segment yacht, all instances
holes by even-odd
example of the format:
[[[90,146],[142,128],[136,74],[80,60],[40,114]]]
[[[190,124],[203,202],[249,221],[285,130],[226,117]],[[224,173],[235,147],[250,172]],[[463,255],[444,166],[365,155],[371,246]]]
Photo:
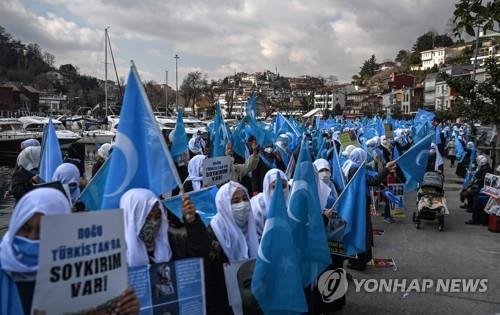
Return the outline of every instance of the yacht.
[[[20,144],[25,140],[33,138],[39,140],[41,143],[41,137],[40,133],[27,131],[23,128],[23,124],[17,119],[7,118],[0,118],[0,157],[7,158],[14,158],[18,155],[21,150]]]
[[[56,131],[56,134],[60,144],[61,149],[66,149],[73,143],[79,140],[81,137],[80,135],[70,130],[67,130],[62,123],[62,122],[56,119],[52,119],[52,122]],[[44,127],[48,124],[49,118],[44,117],[30,116],[18,118],[23,125],[23,127],[26,131],[40,134],[38,138],[42,138],[43,134]]]

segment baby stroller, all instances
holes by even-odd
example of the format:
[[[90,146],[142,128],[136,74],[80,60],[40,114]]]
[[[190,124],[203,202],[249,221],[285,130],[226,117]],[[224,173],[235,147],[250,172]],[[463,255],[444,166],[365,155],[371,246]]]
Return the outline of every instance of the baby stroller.
[[[444,195],[444,187],[443,178],[438,172],[425,172],[422,184],[421,184],[417,193],[417,212],[413,214],[413,221],[418,230],[420,227],[421,220],[438,220],[438,227],[439,231],[443,231],[444,227],[444,215],[449,213]]]

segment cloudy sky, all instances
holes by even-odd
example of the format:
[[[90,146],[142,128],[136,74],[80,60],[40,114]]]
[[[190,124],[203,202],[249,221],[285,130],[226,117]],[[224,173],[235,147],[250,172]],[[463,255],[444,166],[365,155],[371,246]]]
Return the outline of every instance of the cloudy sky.
[[[144,80],[165,81],[165,70],[169,69],[169,84],[173,84],[175,67],[174,54],[179,53],[179,77],[190,71],[199,70],[214,78],[223,77],[236,71],[252,72],[278,68],[279,73],[286,75],[335,75],[342,81],[350,81],[351,76],[358,71],[360,64],[372,54],[376,54],[378,60],[393,59],[399,49],[410,48],[419,35],[429,30],[444,32],[453,10],[455,0],[223,0],[0,0],[0,24],[15,37],[27,42],[36,42],[44,49],[55,55],[57,64],[71,63],[79,67],[81,72],[103,78],[104,68],[104,28],[109,26],[113,50],[116,59],[119,75],[125,77],[131,60],[135,61]]]

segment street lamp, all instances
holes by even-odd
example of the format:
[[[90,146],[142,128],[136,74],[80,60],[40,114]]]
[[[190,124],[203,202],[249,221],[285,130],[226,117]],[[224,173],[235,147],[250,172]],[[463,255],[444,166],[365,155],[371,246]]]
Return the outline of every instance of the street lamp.
[[[177,55],[179,54],[175,54],[174,59],[175,59],[176,75],[176,108],[177,112],[179,111],[178,104],[178,59],[181,58]]]

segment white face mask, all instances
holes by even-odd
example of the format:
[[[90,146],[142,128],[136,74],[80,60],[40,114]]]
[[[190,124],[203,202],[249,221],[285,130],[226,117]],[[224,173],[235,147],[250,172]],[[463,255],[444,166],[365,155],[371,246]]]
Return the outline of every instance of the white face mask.
[[[322,171],[318,173],[319,179],[325,183],[329,182],[331,178],[331,172],[329,171]]]
[[[249,214],[251,210],[251,206],[249,201],[241,201],[243,202],[235,203],[231,205],[233,213],[233,216],[237,225],[241,228],[243,228],[248,222],[249,218]]]

